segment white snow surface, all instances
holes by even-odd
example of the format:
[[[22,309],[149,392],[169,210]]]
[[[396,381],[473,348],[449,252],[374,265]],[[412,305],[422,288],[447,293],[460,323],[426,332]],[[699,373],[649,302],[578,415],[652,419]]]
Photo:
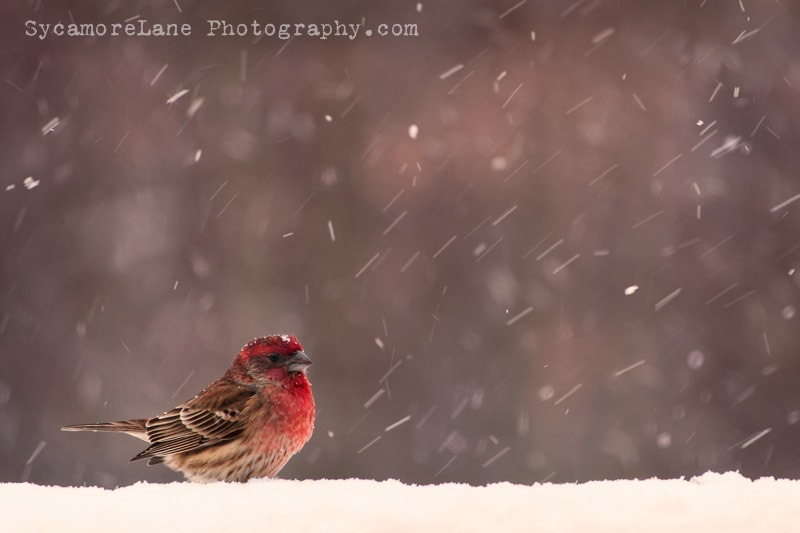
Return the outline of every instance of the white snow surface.
[[[800,497],[800,481],[765,478],[752,481],[736,473],[708,473],[690,480],[630,480],[591,482],[580,484],[537,484],[530,486],[502,483],[479,487],[460,484],[413,486],[394,481],[346,480],[254,480],[245,484],[141,483],[113,490],[90,487],[54,487],[12,483],[0,484],[0,530],[7,532],[45,531],[74,532],[210,531],[221,532],[264,531],[423,532],[430,531],[645,532],[708,532],[799,531],[797,508]]]

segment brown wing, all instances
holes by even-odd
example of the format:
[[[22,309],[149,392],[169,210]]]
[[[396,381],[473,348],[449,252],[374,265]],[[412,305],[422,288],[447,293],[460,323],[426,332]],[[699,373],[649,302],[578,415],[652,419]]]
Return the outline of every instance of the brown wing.
[[[259,401],[254,389],[220,381],[218,381],[191,400],[157,417],[147,420],[145,430],[151,446],[130,460],[151,458],[150,465],[162,462],[159,458],[179,453],[189,452],[231,440],[239,436],[244,429],[242,415],[249,403]]]

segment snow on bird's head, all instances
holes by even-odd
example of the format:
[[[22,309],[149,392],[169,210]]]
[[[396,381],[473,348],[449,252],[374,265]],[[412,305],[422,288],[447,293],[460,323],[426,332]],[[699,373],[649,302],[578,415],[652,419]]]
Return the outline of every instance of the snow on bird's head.
[[[292,354],[298,351],[302,351],[302,347],[296,337],[292,335],[282,334],[280,335],[273,335],[256,338],[248,342],[242,349],[240,353],[245,356],[262,355],[267,355],[275,353],[286,355]]]

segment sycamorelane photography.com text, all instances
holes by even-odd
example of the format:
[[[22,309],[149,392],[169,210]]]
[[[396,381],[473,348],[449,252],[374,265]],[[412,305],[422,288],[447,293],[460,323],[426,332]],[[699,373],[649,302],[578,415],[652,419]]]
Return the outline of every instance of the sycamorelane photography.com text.
[[[208,19],[197,29],[193,23],[154,23],[144,19],[129,19],[121,22],[105,23],[83,23],[69,22],[46,23],[35,20],[26,20],[25,25],[25,36],[42,40],[50,38],[77,37],[188,37],[194,35],[200,35],[206,37],[264,37],[285,40],[297,37],[316,38],[322,40],[347,38],[351,40],[361,37],[419,37],[419,29],[417,23],[380,23],[368,28],[365,22],[355,23],[347,23],[336,20],[323,23],[276,23],[253,20],[246,22],[232,22],[216,19]]]

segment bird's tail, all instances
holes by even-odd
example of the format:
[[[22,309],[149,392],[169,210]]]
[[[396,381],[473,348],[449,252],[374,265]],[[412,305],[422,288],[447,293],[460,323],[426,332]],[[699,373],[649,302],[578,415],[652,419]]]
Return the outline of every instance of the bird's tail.
[[[104,423],[69,425],[61,427],[61,431],[83,431],[106,432],[123,432],[146,441],[148,440],[146,434],[146,419],[135,419],[129,420]]]

